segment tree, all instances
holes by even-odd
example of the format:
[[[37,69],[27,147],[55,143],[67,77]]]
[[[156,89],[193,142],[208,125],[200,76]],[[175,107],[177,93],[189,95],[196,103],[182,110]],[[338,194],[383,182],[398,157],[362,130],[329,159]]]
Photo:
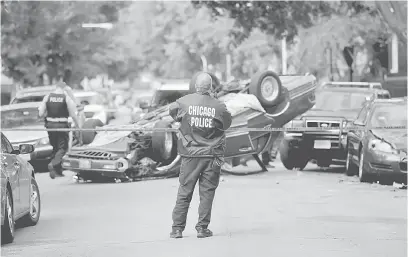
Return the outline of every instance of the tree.
[[[376,9],[369,6],[359,5],[355,4],[351,6],[338,5],[336,10],[333,5],[334,14],[329,17],[324,17],[316,20],[314,26],[300,30],[291,60],[294,65],[298,68],[299,72],[312,72],[320,76],[327,76],[330,72],[330,64],[336,74],[342,74],[347,73],[347,66],[343,51],[346,47],[351,47],[354,49],[352,58],[353,60],[352,66],[356,75],[362,76],[369,68],[370,63],[376,58],[376,50],[372,47],[384,44],[389,32],[380,18]],[[330,63],[330,54],[333,61],[334,62]]]
[[[213,20],[207,8],[195,8],[188,2],[173,2],[161,1],[159,2],[134,2],[129,6],[121,11],[119,21],[113,30],[115,42],[125,50],[129,59],[136,60],[139,64],[138,69],[145,69],[153,72],[156,76],[160,76],[170,78],[189,78],[196,72],[202,69],[200,56],[203,55],[208,59],[209,63],[219,63],[224,58],[225,54],[223,54],[228,48],[230,41],[225,37],[232,28],[233,21],[230,19],[221,18],[217,20]],[[160,17],[153,20],[152,17]]]
[[[85,76],[92,76],[104,71],[106,65],[112,58],[108,56],[106,60],[99,57],[109,50],[109,33],[100,29],[82,29],[82,23],[97,22],[105,22],[113,17],[106,17],[110,12],[105,9],[101,14],[99,7],[106,5],[102,2],[67,2],[63,1],[55,2],[44,1],[40,2],[31,1],[17,2],[2,2],[2,8],[1,27],[2,31],[1,40],[2,45],[1,49],[2,63],[5,68],[5,74],[22,83],[33,85],[42,84],[43,75],[46,74],[52,79],[64,78],[68,83],[77,82]],[[117,7],[122,8],[125,4],[117,1]]]
[[[299,27],[308,27],[312,26],[314,17],[319,16],[327,16],[331,14],[332,10],[330,3],[321,1],[317,2],[291,1],[193,1],[194,5],[199,8],[205,6],[210,9],[214,17],[227,15],[235,21],[234,25],[236,29],[230,32],[236,41],[236,45],[240,44],[244,39],[248,37],[253,29],[258,28],[262,31],[279,39],[286,35],[288,42],[292,42],[298,32]]]

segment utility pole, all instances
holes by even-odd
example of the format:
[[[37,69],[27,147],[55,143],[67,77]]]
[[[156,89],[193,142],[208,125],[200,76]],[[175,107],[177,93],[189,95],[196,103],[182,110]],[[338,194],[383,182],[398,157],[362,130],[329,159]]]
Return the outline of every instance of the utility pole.
[[[286,75],[287,71],[287,46],[286,37],[286,33],[285,33],[281,41],[281,52],[282,70],[282,75]]]

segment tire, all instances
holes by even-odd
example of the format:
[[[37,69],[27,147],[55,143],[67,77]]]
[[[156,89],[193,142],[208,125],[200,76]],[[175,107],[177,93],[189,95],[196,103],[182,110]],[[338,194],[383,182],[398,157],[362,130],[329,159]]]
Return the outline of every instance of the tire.
[[[12,243],[14,240],[14,231],[15,227],[14,222],[14,216],[13,199],[10,191],[8,187],[6,190],[6,203],[5,207],[4,224],[1,228],[1,243],[4,244]]]
[[[317,160],[317,166],[320,168],[329,168],[332,162],[332,160],[330,159],[321,159]]]
[[[366,170],[364,166],[364,150],[363,147],[360,151],[359,158],[359,162],[358,173],[360,182],[364,182],[368,183],[372,182],[372,178],[371,174],[367,174]]]
[[[262,71],[264,72],[259,72],[254,75],[251,79],[249,89],[249,93],[255,95],[264,107],[271,107],[275,106],[281,102],[281,97],[283,89],[281,81],[278,75],[271,71]]]
[[[41,201],[39,188],[37,183],[34,177],[32,177],[31,180],[30,201],[30,212],[21,218],[18,222],[19,226],[23,227],[34,226],[38,223],[40,217],[41,211]],[[32,195],[36,195],[36,199],[34,199]],[[36,200],[36,203],[31,201]],[[35,208],[35,213],[34,210],[34,206]],[[33,205],[35,204],[36,206]]]
[[[162,163],[164,165],[170,164],[177,156],[177,139],[175,134],[171,132],[164,132],[154,131],[152,134],[152,158],[154,161]],[[158,121],[154,127],[157,128],[171,128],[170,123],[165,121]]]
[[[349,151],[350,150],[347,150],[346,165],[345,170],[345,174],[348,176],[352,176],[357,175],[358,171],[357,167],[353,162],[351,159],[351,155]]]
[[[299,150],[291,148],[286,140],[283,140],[280,146],[279,151],[281,161],[285,168],[289,170],[293,170],[295,168],[299,168],[297,169],[302,170],[307,166],[308,162],[308,159],[303,156]]]
[[[219,88],[219,87],[221,84],[219,80],[213,73],[205,72],[199,72],[195,74],[194,75],[190,81],[189,85],[189,89],[191,93],[195,93],[196,92],[195,87],[196,80],[199,74],[206,73],[210,75],[212,79],[213,85],[213,90]]]
[[[83,128],[86,129],[94,129],[97,127],[101,127],[105,125],[98,119],[90,119],[86,121],[85,121],[83,125]],[[92,143],[97,133],[96,131],[83,131],[82,134],[82,140],[83,144],[88,144]]]

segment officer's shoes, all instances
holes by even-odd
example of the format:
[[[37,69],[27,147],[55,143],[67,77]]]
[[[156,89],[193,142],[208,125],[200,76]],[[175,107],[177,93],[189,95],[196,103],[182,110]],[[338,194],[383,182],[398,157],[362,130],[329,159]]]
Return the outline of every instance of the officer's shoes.
[[[173,230],[170,234],[170,238],[174,238],[178,239],[176,238],[180,238],[184,237],[182,235],[182,231],[180,230]]]
[[[197,237],[200,238],[204,238],[213,236],[213,235],[212,231],[206,228],[198,228],[196,229],[197,231]]]
[[[55,169],[51,163],[49,164],[48,165],[49,175],[51,179],[55,179],[56,175],[56,173]]]

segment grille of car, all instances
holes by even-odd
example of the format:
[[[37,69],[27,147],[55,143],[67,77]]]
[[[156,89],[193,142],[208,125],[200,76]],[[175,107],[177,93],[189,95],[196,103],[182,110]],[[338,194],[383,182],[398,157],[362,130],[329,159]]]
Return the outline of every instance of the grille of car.
[[[113,157],[112,153],[100,151],[83,151],[81,152],[70,154],[70,157],[84,158],[91,159],[98,159],[100,160],[105,159],[110,159]]]
[[[335,128],[339,128],[340,126],[340,122],[335,122],[317,121],[307,121],[306,124],[307,127],[319,127]]]
[[[400,165],[401,172],[402,171],[407,171],[407,159],[405,158],[400,162],[399,166]]]

